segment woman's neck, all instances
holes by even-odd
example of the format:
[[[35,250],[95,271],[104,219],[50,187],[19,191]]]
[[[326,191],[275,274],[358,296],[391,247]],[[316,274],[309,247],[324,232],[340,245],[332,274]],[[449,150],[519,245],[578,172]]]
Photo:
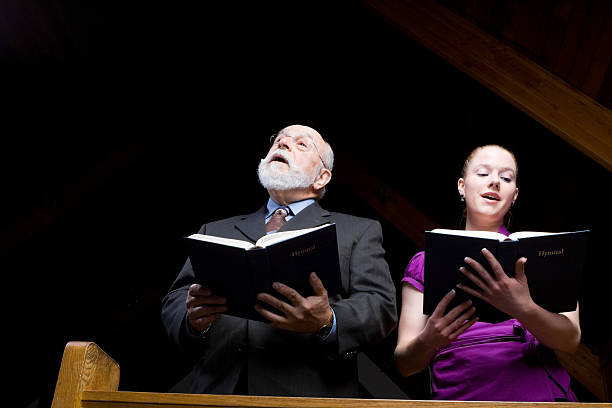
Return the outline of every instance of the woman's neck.
[[[503,221],[490,222],[479,222],[468,218],[466,221],[466,225],[465,230],[486,231],[498,232],[502,224],[503,226]]]

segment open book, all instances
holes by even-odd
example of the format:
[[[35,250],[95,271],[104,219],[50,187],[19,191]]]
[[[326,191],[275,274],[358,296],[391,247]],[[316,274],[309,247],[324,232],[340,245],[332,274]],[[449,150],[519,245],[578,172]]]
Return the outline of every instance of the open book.
[[[496,322],[507,320],[508,316],[490,305],[457,289],[456,285],[460,283],[479,289],[458,270],[461,265],[471,270],[464,260],[466,256],[476,260],[491,273],[491,267],[480,249],[487,248],[497,259],[508,276],[515,276],[515,262],[521,257],[527,257],[525,270],[531,295],[535,303],[554,313],[576,310],[580,275],[586,261],[589,230],[557,233],[530,231],[515,232],[509,236],[494,232],[439,229],[426,232],[425,246],[424,299],[423,313],[431,315],[441,298],[452,289],[456,289],[457,295],[446,311],[470,297],[481,321]]]
[[[296,230],[276,232],[271,234],[266,235],[257,240],[254,244],[248,241],[221,237],[211,235],[199,234],[192,234],[187,238],[236,247],[248,250],[267,247],[276,243],[284,241],[298,236],[303,235],[322,228],[328,227],[331,224],[324,224],[316,227]]]
[[[310,272],[316,272],[331,297],[339,293],[341,289],[341,283],[335,223],[315,227],[290,231],[282,231],[264,236],[255,243],[239,240],[200,234],[194,234],[184,238],[195,276],[198,282],[209,288],[216,294],[226,296],[228,309],[227,314],[254,320],[266,320],[253,309],[258,302],[255,295],[264,291],[282,299],[282,296],[272,288],[272,282],[281,282],[293,288],[305,297],[313,294],[309,279]]]

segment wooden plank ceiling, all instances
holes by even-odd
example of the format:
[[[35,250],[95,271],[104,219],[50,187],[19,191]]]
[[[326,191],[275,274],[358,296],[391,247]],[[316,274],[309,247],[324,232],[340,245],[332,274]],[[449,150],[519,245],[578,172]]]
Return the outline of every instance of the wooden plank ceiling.
[[[514,0],[495,1],[443,0],[438,1],[388,0],[364,0],[386,19],[417,41],[527,114],[607,169],[612,171],[612,95],[612,70],[609,65],[612,55],[612,22],[610,1],[585,2],[568,0],[557,2],[529,2]]]

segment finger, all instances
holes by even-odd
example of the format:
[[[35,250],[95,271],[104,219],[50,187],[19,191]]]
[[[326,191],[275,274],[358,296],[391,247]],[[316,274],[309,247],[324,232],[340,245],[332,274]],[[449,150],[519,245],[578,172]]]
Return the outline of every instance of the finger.
[[[484,291],[488,291],[489,289],[488,285],[481,279],[480,278],[469,271],[464,267],[460,267],[459,269],[462,274],[464,275]]]
[[[450,324],[450,322],[456,319],[462,313],[472,305],[472,301],[469,299],[456,306],[452,309],[444,316],[444,320],[449,324]]]
[[[527,282],[527,278],[525,272],[525,265],[527,261],[527,258],[523,257],[521,257],[516,261],[515,266],[515,277],[518,281],[522,283],[526,283]]]
[[[327,297],[327,292],[322,282],[314,271],[310,275],[310,283],[315,295],[319,296],[323,296]]]
[[[278,310],[285,315],[289,313],[293,308],[292,306],[269,294],[265,293],[261,293],[257,295],[257,299],[262,302],[267,304]]]
[[[449,339],[453,340],[463,333],[478,321],[479,321],[479,317],[473,317],[472,319],[464,324],[449,336]]]
[[[208,296],[212,295],[212,293],[210,289],[199,284],[192,284],[189,288],[188,293],[193,296]]]
[[[223,312],[227,311],[227,306],[209,306],[193,307],[188,309],[189,316],[196,319],[211,315],[223,313]]]
[[[263,317],[269,321],[273,326],[278,327],[278,325],[285,324],[288,322],[287,318],[278,314],[268,310],[260,305],[255,305],[255,310]]]
[[[201,304],[209,304],[216,305],[223,304],[227,303],[227,299],[225,297],[221,296],[214,295],[212,296],[200,296],[194,297],[194,300],[199,302]]]
[[[209,314],[201,316],[195,316],[191,315],[189,316],[190,320],[190,321],[195,322],[199,324],[204,324],[209,325],[220,318],[223,315],[220,313],[215,313],[213,314]]]
[[[274,289],[285,297],[290,301],[292,305],[296,306],[305,300],[297,291],[290,287],[279,282],[274,282],[272,286]]]
[[[220,313],[219,314],[211,315],[207,316],[204,318],[200,318],[194,319],[190,318],[189,322],[194,329],[201,332],[205,330],[221,317]]]
[[[188,296],[187,301],[187,307],[194,307],[202,305],[223,305],[227,303],[227,298],[220,296],[195,296],[197,297]]]
[[[466,310],[464,309],[462,314],[454,319],[442,332],[445,335],[450,335],[458,329],[474,314],[476,309],[473,306]]]
[[[441,317],[444,315],[446,308],[450,303],[455,296],[456,293],[454,289],[451,289],[440,301],[434,310],[434,311],[431,316],[432,317]]]
[[[462,284],[458,284],[457,287],[458,288],[467,293],[489,303],[488,298],[485,294],[467,286]]]
[[[507,277],[501,265],[495,257],[487,248],[483,248],[481,251],[491,266],[494,274],[497,279],[502,279]]]
[[[465,257],[464,260],[474,271],[475,272],[486,282],[489,287],[493,282],[493,277],[489,273],[480,263],[473,259],[469,257]]]

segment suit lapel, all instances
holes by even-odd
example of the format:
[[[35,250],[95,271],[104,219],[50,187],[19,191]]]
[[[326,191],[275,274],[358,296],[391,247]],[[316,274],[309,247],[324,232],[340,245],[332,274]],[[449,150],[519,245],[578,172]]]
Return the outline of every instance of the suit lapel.
[[[287,231],[313,227],[321,225],[330,222],[330,213],[322,208],[317,201],[300,211],[297,215],[293,217],[284,225],[278,231]]]
[[[330,222],[330,213],[323,208],[316,202],[303,209],[300,213],[293,217],[284,225],[278,231],[287,231],[313,227],[321,225]],[[265,235],[265,219],[266,207],[262,206],[257,212],[242,217],[236,222],[235,227],[247,238],[254,243],[260,238]]]
[[[254,243],[260,238],[265,235],[265,218],[266,208],[267,207],[263,206],[256,212],[242,217],[236,222],[235,227],[237,229],[241,232],[250,240]]]

